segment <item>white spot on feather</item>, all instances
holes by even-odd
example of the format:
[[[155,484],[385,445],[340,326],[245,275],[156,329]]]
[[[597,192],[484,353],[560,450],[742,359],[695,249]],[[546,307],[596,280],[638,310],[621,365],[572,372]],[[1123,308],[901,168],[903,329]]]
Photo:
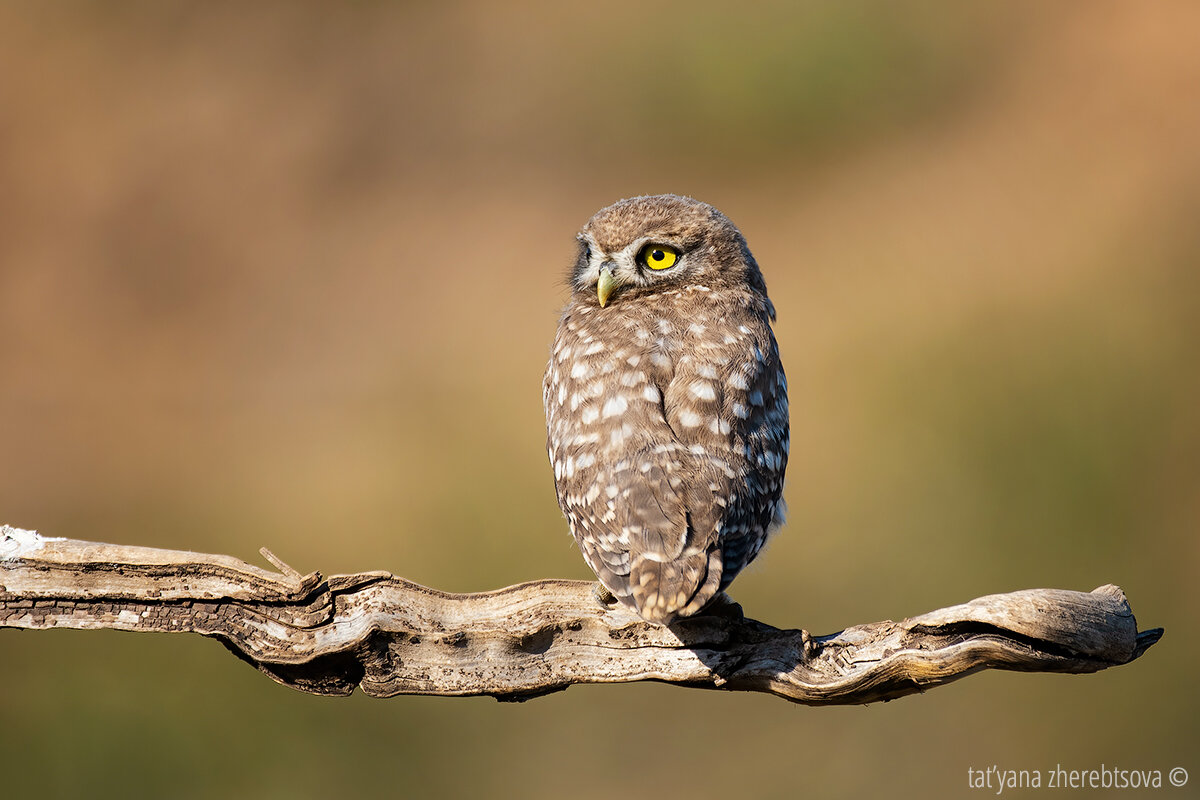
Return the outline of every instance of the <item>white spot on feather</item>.
[[[710,430],[714,433],[725,435],[731,432],[731,427],[729,423],[723,419],[719,418],[714,418],[709,425]]]
[[[602,411],[602,417],[607,418],[619,415],[626,411],[628,404],[624,395],[615,395],[607,400],[604,405]]]
[[[630,437],[633,433],[633,427],[627,423],[619,427],[612,430],[610,434],[610,446],[615,447],[619,447],[623,445],[626,439]]]

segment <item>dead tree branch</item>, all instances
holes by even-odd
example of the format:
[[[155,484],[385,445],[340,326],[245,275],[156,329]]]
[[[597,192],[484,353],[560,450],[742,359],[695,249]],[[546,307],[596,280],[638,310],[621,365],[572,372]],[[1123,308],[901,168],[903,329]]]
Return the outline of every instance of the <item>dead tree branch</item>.
[[[32,629],[65,628],[194,633],[219,639],[237,655],[282,684],[313,694],[347,695],[358,685],[369,695],[489,695],[504,700],[523,700],[578,684],[655,680],[696,687],[767,692],[804,705],[863,704],[923,691],[983,669],[1077,673],[1092,672],[1133,661],[1162,636],[1161,628],[1140,632],[1122,590],[1109,584],[1089,593],[1052,589],[1035,589],[985,597],[898,622],[871,622],[820,638],[742,618],[733,605],[722,614],[685,619],[668,628],[644,622],[622,607],[601,605],[587,581],[543,580],[477,594],[447,594],[380,572],[324,578],[318,573],[300,574],[264,550],[277,573],[226,556],[55,539],[5,526],[0,527],[0,627]]]

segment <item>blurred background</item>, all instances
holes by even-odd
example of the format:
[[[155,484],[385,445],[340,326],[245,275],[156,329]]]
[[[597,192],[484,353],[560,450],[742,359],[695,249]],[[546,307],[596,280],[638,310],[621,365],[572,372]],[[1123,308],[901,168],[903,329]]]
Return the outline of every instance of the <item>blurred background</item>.
[[[1020,588],[1123,586],[1143,627],[1166,626],[1166,638],[1136,664],[1085,677],[987,672],[926,695],[868,707],[808,709],[773,698],[652,685],[585,686],[516,706],[478,699],[309,697],[273,684],[208,639],[99,632],[0,630],[0,763],[7,797],[179,797],[458,796],[519,790],[527,798],[971,796],[967,769],[1188,768],[1197,782],[1200,527],[1200,7],[1193,3],[766,2],[736,14],[720,3],[612,3],[592,8],[560,3],[3,4],[0,25],[0,521],[52,536],[232,554],[257,563],[263,545],[300,570],[329,574],[383,569],[447,591],[483,590],[543,577],[590,578],[554,502],[539,387],[580,225],[598,208],[632,195],[673,191],[714,203],[742,228],[768,279],[792,395],[791,523],[732,588],[751,617],[820,634]]]

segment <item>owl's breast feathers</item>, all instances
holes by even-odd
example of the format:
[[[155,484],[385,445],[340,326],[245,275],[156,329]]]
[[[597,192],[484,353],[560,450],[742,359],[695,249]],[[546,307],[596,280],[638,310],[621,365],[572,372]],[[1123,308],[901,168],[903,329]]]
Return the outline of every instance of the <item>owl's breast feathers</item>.
[[[756,555],[782,514],[781,492],[789,445],[786,382],[769,322],[769,301],[757,293],[692,286],[602,308],[595,304],[572,304],[561,320],[544,383],[549,455],[554,469],[559,502],[587,561],[607,588],[647,620],[663,622],[696,613]]]

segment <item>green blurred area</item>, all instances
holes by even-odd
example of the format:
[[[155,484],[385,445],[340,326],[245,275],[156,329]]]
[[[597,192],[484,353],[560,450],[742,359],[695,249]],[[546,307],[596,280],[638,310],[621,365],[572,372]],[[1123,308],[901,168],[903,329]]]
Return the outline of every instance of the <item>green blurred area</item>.
[[[986,673],[925,695],[867,708],[803,709],[773,698],[644,685],[582,687],[517,706],[481,699],[307,697],[275,685],[208,640],[98,632],[0,632],[0,759],[6,797],[307,797],[366,792],[388,796],[662,797],[968,796],[967,768],[1186,768],[1200,781],[1196,691],[1200,500],[1200,102],[1199,12],[1193,4],[884,3],[638,4],[621,1],[587,9],[565,4],[6,4],[0,17],[0,521],[54,536],[225,553],[252,560],[265,545],[300,570],[333,573],[384,569],[445,590],[481,590],[542,577],[590,577],[558,514],[545,453],[540,384],[579,224],[618,197],[671,191],[713,202],[742,227],[770,285],[793,403],[788,526],[732,589],[751,617],[821,633],[1019,588],[1123,585],[1143,627],[1166,626],[1167,636],[1138,663],[1086,677]]]

